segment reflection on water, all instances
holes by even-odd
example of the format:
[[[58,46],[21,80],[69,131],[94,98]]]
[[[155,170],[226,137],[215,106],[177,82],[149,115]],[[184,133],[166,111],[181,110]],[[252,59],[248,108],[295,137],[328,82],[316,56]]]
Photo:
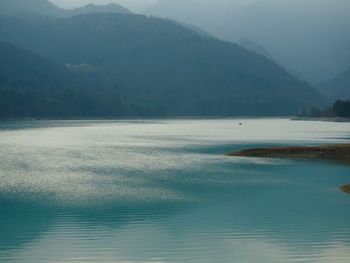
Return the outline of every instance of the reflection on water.
[[[280,119],[245,120],[184,120],[138,121],[22,122],[2,122],[0,128],[0,262],[24,262],[28,263],[57,262],[260,262],[326,262],[343,263],[350,261],[350,197],[338,191],[337,187],[350,182],[349,167],[330,163],[282,160],[236,158],[223,156],[225,152],[262,145],[285,144],[316,144],[346,141],[350,130],[350,123],[296,122]]]

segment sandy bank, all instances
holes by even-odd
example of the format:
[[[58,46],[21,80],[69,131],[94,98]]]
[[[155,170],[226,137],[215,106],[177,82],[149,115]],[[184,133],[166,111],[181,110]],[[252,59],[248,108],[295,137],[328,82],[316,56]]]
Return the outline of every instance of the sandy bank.
[[[341,186],[339,189],[344,192],[346,193],[350,193],[350,185],[343,185],[345,186]]]
[[[338,161],[343,163],[350,164],[350,144],[345,144],[341,145],[331,145],[321,146],[299,147],[281,147],[259,148],[255,148],[227,154],[229,156],[252,157],[278,158],[289,158],[310,159],[327,160]],[[346,193],[350,193],[350,185],[346,185],[339,188],[342,191]]]

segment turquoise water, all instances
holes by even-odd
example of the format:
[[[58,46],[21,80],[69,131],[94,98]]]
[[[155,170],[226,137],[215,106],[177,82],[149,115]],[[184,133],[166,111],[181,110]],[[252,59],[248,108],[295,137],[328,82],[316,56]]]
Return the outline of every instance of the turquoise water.
[[[349,142],[350,123],[304,122],[281,119],[228,119],[224,120],[167,120],[133,121],[52,121],[0,122],[0,263],[19,262],[31,263],[72,262],[76,263],[97,262],[129,263],[134,262],[196,262],[285,263],[294,262],[341,263],[350,262],[350,196],[337,190],[338,186],[350,183],[350,167],[331,163],[286,160],[227,157],[223,153],[257,146],[276,145],[307,145]]]

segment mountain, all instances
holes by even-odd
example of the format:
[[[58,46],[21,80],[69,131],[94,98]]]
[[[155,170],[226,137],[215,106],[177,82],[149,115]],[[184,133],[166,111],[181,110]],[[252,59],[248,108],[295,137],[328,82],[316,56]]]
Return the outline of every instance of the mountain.
[[[347,27],[350,23],[350,16],[347,14],[350,9],[350,1],[346,0],[286,0],[282,1],[274,0],[260,0],[249,6],[238,16],[234,18],[226,24],[222,31],[223,37],[233,41],[239,38],[246,38],[259,43],[272,53],[276,60],[307,77],[307,80],[315,83],[327,80],[335,76],[340,72],[346,69],[350,60],[350,54],[349,50],[350,40],[350,32]]]
[[[61,16],[65,14],[64,9],[59,8],[47,0],[0,0],[0,15],[17,15],[38,14],[50,16]]]
[[[271,60],[233,44],[199,34],[172,21],[138,15],[108,14],[91,14],[62,19],[52,18],[16,18],[0,17],[0,38],[63,64],[75,68],[81,65],[94,69],[95,74],[108,83],[128,107],[123,109],[123,114],[128,115],[164,116],[181,115],[227,116],[232,115],[288,115],[293,114],[305,107],[318,104],[324,100],[314,88],[290,75],[286,71]]]
[[[253,51],[274,61],[276,61],[276,63],[280,65],[290,74],[298,78],[299,79],[305,81],[303,80],[308,79],[300,73],[294,70],[276,60],[275,59],[270,52],[265,49],[264,47],[257,43],[247,39],[241,39],[236,43],[239,45],[251,51]]]
[[[17,47],[8,43],[0,41],[0,118],[7,117],[52,117],[106,116],[109,114],[117,115],[119,109],[116,102],[118,99],[115,94],[109,90],[107,85],[95,75],[78,69],[73,69],[55,62],[25,49]]]
[[[265,48],[258,44],[250,40],[246,39],[241,39],[236,43],[239,45],[251,51],[253,51],[272,60],[273,60],[273,57],[270,52],[268,52]]]
[[[350,68],[335,78],[329,81],[319,84],[318,86],[323,94],[334,101],[340,99],[344,100],[345,99],[349,100],[350,98]]]
[[[250,0],[182,0],[175,1],[168,0],[160,0],[145,13],[165,17],[193,24],[198,27],[221,39],[237,43],[241,39],[248,39],[266,48],[280,65],[286,66],[291,71],[303,76],[310,82],[317,83],[330,79],[346,69],[350,60],[350,33],[348,29],[350,22],[349,12],[350,8],[350,1],[344,0]]]
[[[160,0],[144,11],[145,14],[171,19],[193,25],[197,27],[201,28],[210,34],[217,36],[217,34],[221,29],[233,16],[237,15],[248,5],[255,0],[175,0]]]
[[[104,13],[114,13],[129,14],[131,13],[129,10],[122,6],[114,3],[112,3],[105,5],[101,5],[89,4],[79,8],[72,9],[71,12],[71,13],[75,15],[82,14]],[[68,10],[67,10],[68,12],[70,11]]]
[[[89,4],[85,6],[73,9],[63,9],[58,7],[49,1],[47,0],[0,0],[0,15],[13,16],[34,14],[37,15],[47,16],[64,17],[77,15],[81,14],[96,13],[132,13],[127,9],[120,5],[113,3],[106,5],[99,5]]]

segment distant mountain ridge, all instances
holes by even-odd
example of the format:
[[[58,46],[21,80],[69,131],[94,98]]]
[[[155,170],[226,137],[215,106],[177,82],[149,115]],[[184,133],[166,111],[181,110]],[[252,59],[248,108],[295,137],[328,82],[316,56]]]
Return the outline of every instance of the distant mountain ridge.
[[[15,15],[29,15],[31,14],[47,16],[66,17],[75,15],[93,13],[120,13],[127,14],[131,13],[129,10],[122,6],[115,3],[111,3],[106,5],[101,5],[89,4],[82,7],[77,8],[73,9],[66,9],[60,8],[55,5],[47,0],[0,0],[0,15],[14,16]]]
[[[311,83],[319,83],[334,77],[346,69],[350,60],[350,33],[349,29],[350,19],[349,13],[350,5],[350,0],[214,0],[160,0],[144,13],[169,18],[195,25],[214,36],[232,42],[237,42],[241,39],[248,39],[264,47],[275,59],[279,64],[284,66],[296,75],[302,76]]]
[[[148,15],[154,15],[160,17],[174,19],[174,20],[190,24],[203,29],[207,32],[218,37],[217,33],[221,28],[229,19],[238,14],[248,5],[255,0],[175,0],[159,0],[143,12]]]
[[[270,52],[268,52],[265,48],[258,44],[250,40],[246,39],[242,38],[244,39],[241,39],[236,43],[243,47],[247,49],[255,52],[272,60],[274,60],[273,57]]]
[[[314,88],[290,75],[282,68],[270,60],[236,45],[199,34],[172,21],[138,15],[110,14],[89,14],[60,19],[36,17],[28,18],[0,17],[0,39],[30,50],[55,61],[61,65],[66,64],[73,68],[82,68],[78,65],[86,65],[94,69],[94,74],[104,82],[118,102],[114,105],[118,109],[118,114],[127,116],[213,116],[252,115],[291,115],[306,107],[322,104],[325,100]],[[99,88],[104,94],[106,88]],[[115,115],[116,111],[111,111],[111,115]],[[113,104],[107,103],[112,108]]]

